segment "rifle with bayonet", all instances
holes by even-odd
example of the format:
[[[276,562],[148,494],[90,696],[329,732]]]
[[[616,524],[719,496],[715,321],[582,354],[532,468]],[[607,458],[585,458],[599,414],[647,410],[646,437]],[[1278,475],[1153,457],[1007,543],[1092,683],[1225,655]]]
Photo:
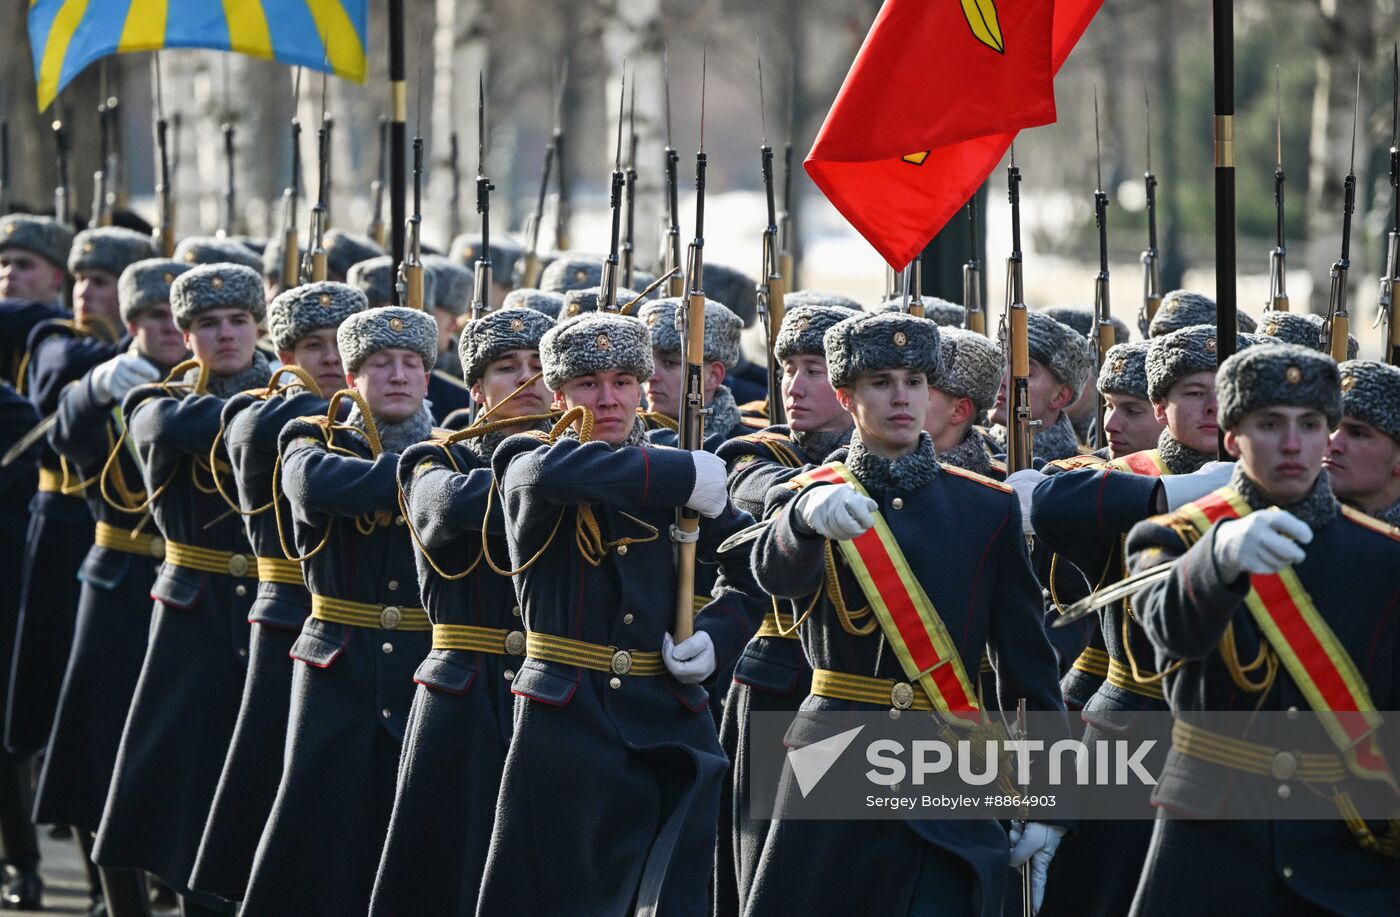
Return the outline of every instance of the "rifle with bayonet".
[[[905,272],[904,311],[911,316],[919,318],[925,317],[925,307],[922,297],[922,267],[923,253],[921,252],[912,259]]]
[[[624,108],[626,96],[626,74],[624,61],[622,73],[618,112],[614,167],[611,173],[609,201],[611,214],[610,243],[609,252],[603,264],[597,311],[604,312],[616,312],[618,307],[617,300],[620,238],[622,211],[622,195],[626,177],[621,161]]]
[[[164,115],[158,54],[153,53],[151,59],[156,115],[154,126],[156,157],[155,191],[157,215],[157,224],[153,233],[157,249],[163,257],[169,258],[173,256],[175,244],[173,198],[170,182],[171,170],[168,142],[169,125]]]
[[[470,306],[471,319],[478,319],[490,310],[492,264],[490,252],[490,192],[495,189],[486,173],[486,123],[484,93],[484,73],[479,78],[478,135],[478,167],[476,181],[476,207],[481,219],[481,240],[475,264],[473,296]]]
[[[999,337],[1010,364],[1010,383],[1008,391],[1006,434],[1006,462],[1009,473],[1032,467],[1033,431],[1036,422],[1032,420],[1029,399],[1028,313],[1024,298],[1020,216],[1020,192],[1021,173],[1015,162],[1013,143],[1007,174],[1012,223],[1012,249],[1007,261],[1006,306],[1001,319]]]
[[[1142,252],[1141,259],[1143,267],[1143,302],[1139,316],[1139,326],[1144,330],[1149,327],[1160,305],[1163,295],[1161,287],[1160,262],[1158,243],[1156,205],[1157,178],[1153,172],[1151,160],[1151,130],[1150,101],[1144,86],[1144,99],[1146,122],[1146,141],[1147,159],[1144,177],[1148,231],[1148,247]]]
[[[1095,216],[1098,238],[1100,268],[1095,280],[1095,296],[1094,309],[1096,324],[1096,346],[1093,378],[1097,379],[1106,360],[1108,351],[1115,345],[1115,330],[1111,319],[1107,232],[1108,195],[1103,189],[1097,93],[1095,90],[1096,188],[1094,195]],[[1097,398],[1097,424],[1095,434],[1097,446],[1106,443],[1106,436],[1104,432],[1106,400],[1100,393]]]
[[[300,250],[297,225],[297,204],[301,183],[301,158],[300,149],[301,125],[297,114],[300,95],[300,85],[302,70],[297,67],[294,78],[293,116],[291,120],[291,174],[289,183],[283,194],[283,255],[280,276],[282,290],[289,290],[300,284]]]
[[[126,208],[126,190],[123,172],[124,168],[124,160],[122,154],[122,137],[120,123],[120,100],[115,96],[108,96],[106,103],[106,116],[108,120],[108,135],[110,144],[105,161],[105,172],[107,181],[105,211],[106,225],[110,225],[117,210]]]
[[[561,130],[562,104],[564,88],[567,77],[567,68],[562,68],[555,89],[554,129],[547,147],[534,211],[527,218],[525,230],[527,245],[522,264],[521,286],[527,288],[537,288],[540,279],[541,267],[538,252],[540,229],[543,221],[547,194],[556,153],[555,138]]]
[[[1385,274],[1381,281],[1377,321],[1386,321],[1385,346],[1385,362],[1400,367],[1400,317],[1395,314],[1397,292],[1400,288],[1400,45],[1393,45],[1392,86],[1392,140],[1389,152],[1389,180],[1392,191],[1392,225],[1388,235]]]
[[[424,293],[424,269],[421,259],[421,200],[423,161],[423,140],[421,134],[422,102],[421,48],[418,86],[418,106],[414,138],[412,142],[413,164],[413,209],[406,223],[406,241],[404,259],[399,266],[397,279],[399,303],[408,308],[421,311],[425,310]]]
[[[376,176],[371,185],[372,213],[366,233],[378,245],[383,249],[386,239],[386,225],[384,219],[384,203],[388,182],[389,120],[381,115],[378,121],[378,154]]]
[[[221,124],[226,177],[223,195],[221,224],[217,234],[221,236],[230,236],[236,234],[236,136],[236,129],[231,119]]]
[[[562,105],[563,87],[567,80],[568,61],[566,57],[564,74],[552,137],[555,163],[557,173],[556,228],[555,248],[559,251],[569,250],[571,238],[570,233],[571,213],[569,179],[565,154],[566,149]]]
[[[1341,363],[1347,359],[1350,318],[1347,306],[1347,294],[1351,224],[1355,206],[1356,178],[1354,170],[1356,125],[1359,113],[1360,69],[1358,65],[1349,170],[1344,180],[1344,209],[1341,251],[1339,259],[1333,264],[1330,275],[1330,290],[1328,312],[1321,334],[1321,343],[1336,362]]]
[[[1281,101],[1278,70],[1276,66],[1276,168],[1274,176],[1274,191],[1276,211],[1276,244],[1270,255],[1270,290],[1268,308],[1277,311],[1289,311],[1289,299],[1286,288],[1285,204],[1284,197],[1285,175],[1282,162]]]
[[[782,367],[774,355],[773,348],[785,314],[785,288],[781,265],[779,226],[776,208],[773,167],[774,150],[768,141],[761,52],[758,56],[758,73],[761,121],[763,128],[763,139],[760,149],[762,178],[765,190],[767,222],[762,239],[760,279],[757,288],[757,307],[766,331],[767,391],[767,414],[770,425],[786,423],[781,390]]]
[[[461,173],[459,159],[459,135],[455,130],[450,133],[449,140],[449,170],[451,186],[449,198],[448,239],[455,239],[461,232]]]
[[[110,123],[107,117],[106,96],[106,68],[104,59],[100,68],[100,96],[97,108],[99,124],[99,160],[98,167],[93,176],[94,182],[94,190],[89,225],[93,227],[108,225],[105,215],[107,195],[107,184],[105,168],[109,152],[109,131]]]
[[[667,285],[669,297],[681,297],[684,281],[679,273],[681,266],[678,191],[678,170],[679,154],[672,144],[670,91],[669,86],[669,60],[667,51],[663,47],[663,60],[666,136],[666,145],[664,149],[664,170],[667,198],[667,212],[664,225],[661,259],[664,271],[670,278]]]
[[[636,155],[638,141],[635,124],[636,81],[634,74],[628,120],[629,124],[629,153],[623,188],[624,223],[621,250],[621,284],[627,289],[633,289],[635,265],[635,210],[638,174],[636,167]]]
[[[704,418],[704,344],[706,295],[703,286],[704,212],[707,159],[704,147],[705,86],[707,70],[707,48],[702,54],[702,94],[700,120],[700,142],[696,157],[696,226],[694,239],[688,248],[687,271],[688,292],[684,309],[678,311],[683,378],[678,423],[678,447],[685,450],[697,451],[703,448]],[[681,643],[693,634],[696,551],[699,533],[699,512],[686,508],[678,510],[676,524],[672,526],[671,536],[677,547],[677,586],[674,621],[672,632],[674,642]]]
[[[793,145],[796,102],[796,57],[790,59],[787,106],[786,111],[786,135],[783,154],[782,207],[778,215],[779,239],[779,271],[788,290],[795,289],[797,284],[795,259],[796,243],[796,227],[794,214],[793,187]]]
[[[969,260],[963,265],[963,303],[965,311],[964,324],[965,329],[986,336],[986,319],[981,292],[981,272],[979,254],[979,245],[980,239],[977,224],[977,192],[974,192],[967,205],[969,229]]]
[[[10,166],[10,150],[8,124],[8,120],[0,122],[0,214],[7,214],[9,210]]]
[[[330,120],[327,115],[326,108],[327,77],[323,71],[321,79],[321,108],[318,132],[318,198],[311,210],[307,252],[303,262],[303,281],[308,282],[326,281],[328,272],[327,253],[325,246],[325,237],[329,216],[329,202]]]
[[[52,129],[56,146],[58,178],[54,193],[54,208],[56,221],[66,226],[72,223],[69,194],[69,176],[70,152],[68,131],[62,118],[52,122]]]

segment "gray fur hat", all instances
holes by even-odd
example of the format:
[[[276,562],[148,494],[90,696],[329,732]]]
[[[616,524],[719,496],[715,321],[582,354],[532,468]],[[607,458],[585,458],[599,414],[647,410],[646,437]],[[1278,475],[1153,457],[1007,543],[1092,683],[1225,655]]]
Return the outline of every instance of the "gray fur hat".
[[[1005,363],[1004,355],[997,343],[982,335],[960,328],[940,328],[939,336],[942,371],[930,380],[930,386],[958,397],[966,397],[972,401],[977,411],[989,410],[994,406]]]
[[[68,258],[68,271],[75,274],[80,271],[98,270],[119,276],[128,265],[141,260],[155,258],[158,253],[149,236],[132,230],[114,226],[107,226],[84,230],[75,236]]]
[[[1164,296],[1148,328],[1148,337],[1155,338],[1182,328],[1205,324],[1216,325],[1216,302],[1210,297],[1200,293],[1184,290],[1173,290]],[[1237,330],[1241,332],[1253,332],[1256,328],[1255,320],[1242,311],[1237,311]]]
[[[703,359],[707,362],[721,362],[727,370],[737,365],[740,359],[740,341],[742,325],[738,317],[727,307],[716,301],[707,298],[705,302],[704,347]],[[664,352],[680,352],[681,340],[677,325],[679,308],[683,307],[683,300],[670,297],[644,303],[636,314],[650,329],[652,348]]]
[[[1214,324],[1201,324],[1175,330],[1150,340],[1145,365],[1148,398],[1154,402],[1162,401],[1176,382],[1185,377],[1200,372],[1217,371],[1217,330]],[[1253,342],[1253,338],[1242,335],[1237,340],[1237,350],[1241,350]]]
[[[539,349],[542,336],[556,324],[551,317],[532,309],[515,307],[498,309],[470,322],[462,329],[459,345],[459,356],[465,381],[470,386],[479,380],[490,363],[509,351],[521,349]]]
[[[420,355],[425,371],[431,371],[436,363],[438,329],[435,321],[427,312],[403,307],[386,306],[353,313],[340,324],[337,333],[337,342],[344,367],[348,373],[355,373],[370,356],[382,350],[394,348],[412,351]]]
[[[1319,349],[1327,352],[1322,343],[1322,334],[1325,323],[1324,317],[1313,313],[1303,313],[1302,317],[1316,327],[1318,335]],[[1359,351],[1359,343],[1354,335],[1349,334],[1347,345],[1347,359],[1352,360],[1356,358]]]
[[[525,254],[522,246],[510,237],[500,235],[493,237],[490,247],[493,283],[511,285],[516,263]],[[480,234],[474,233],[458,235],[451,243],[449,253],[451,259],[464,266],[473,266],[477,260],[480,243]]]
[[[1147,355],[1152,345],[1148,340],[1116,344],[1108,351],[1097,380],[1097,390],[1102,394],[1123,394],[1148,399]]]
[[[522,307],[532,309],[554,318],[558,318],[564,306],[565,298],[562,294],[530,288],[517,288],[506,294],[501,308]]]
[[[1262,314],[1259,334],[1287,343],[1307,347],[1313,350],[1321,350],[1320,336],[1321,320],[1316,323],[1310,321],[1307,314],[1267,310]]]
[[[901,313],[864,313],[839,322],[825,331],[824,342],[830,384],[835,388],[847,386],[863,374],[888,369],[901,368],[925,372],[931,380],[942,372],[939,327],[930,320],[914,317]]]
[[[216,309],[242,309],[250,312],[256,322],[261,323],[265,317],[266,307],[262,278],[258,271],[245,265],[230,263],[213,263],[194,266],[174,279],[170,289],[170,303],[175,323],[183,331],[188,331],[195,317],[202,313]]]
[[[1027,316],[1028,356],[1048,369],[1060,383],[1071,387],[1077,399],[1093,372],[1094,350],[1087,338],[1066,325],[1041,312],[1029,312]]]
[[[271,238],[262,254],[262,271],[264,277],[280,283],[282,274],[282,262],[285,238],[280,233]],[[298,253],[298,264],[302,263],[301,258],[305,253],[305,247],[300,247]]]
[[[853,312],[863,311],[861,304],[853,299],[839,294],[804,289],[789,292],[784,295],[784,305],[785,311],[791,311],[802,307],[813,306],[836,307]]]
[[[278,351],[291,351],[297,340],[314,331],[330,328],[337,328],[350,316],[368,309],[367,300],[361,291],[342,283],[325,281],[310,283],[281,292],[269,305],[267,322],[268,334]]]
[[[348,277],[351,268],[357,263],[384,255],[384,249],[367,236],[350,233],[337,229],[332,229],[325,234],[324,245],[327,255],[327,271],[329,275]]]
[[[47,216],[17,213],[0,217],[0,251],[11,248],[16,248],[31,252],[43,258],[61,269],[65,269],[75,236],[69,228]]]
[[[176,278],[190,270],[191,265],[171,259],[151,258],[130,263],[121,273],[118,280],[118,297],[122,322],[130,322],[142,310],[151,306],[171,302],[171,288]]]
[[[564,316],[572,316],[598,310],[598,299],[601,292],[599,286],[587,289],[577,290],[569,290],[563,294],[564,304],[560,314]],[[617,292],[617,304],[620,308],[639,296],[638,292],[619,288]]]
[[[181,240],[176,246],[173,257],[192,265],[235,264],[247,267],[258,272],[260,277],[263,269],[263,259],[242,244],[230,238],[192,236]]]
[[[425,275],[431,273],[434,293],[431,299],[427,297],[425,285],[425,305],[431,308],[443,309],[455,315],[462,315],[470,304],[473,294],[474,272],[445,256],[424,254],[421,259],[425,269]]]
[[[558,255],[541,273],[539,283],[540,289],[549,292],[566,293],[572,290],[582,290],[599,287],[601,283],[603,264],[603,257],[576,252],[566,252]]]
[[[356,287],[366,296],[371,308],[383,307],[392,303],[397,276],[397,267],[391,255],[383,255],[356,263],[350,268],[346,282],[350,285]],[[423,295],[425,307],[433,302],[436,294],[435,274],[425,269],[423,275]]]
[[[966,312],[963,306],[932,296],[925,296],[922,300],[925,317],[941,327],[962,327],[965,322]],[[906,305],[904,297],[898,297],[881,302],[870,311],[878,313],[893,312],[904,312]]]
[[[734,268],[720,264],[707,263],[704,267],[703,285],[707,297],[723,304],[739,317],[745,328],[754,322],[757,313],[757,301],[756,282],[753,278]]]
[[[824,336],[827,330],[837,323],[861,314],[859,310],[836,304],[811,303],[787,307],[792,299],[785,299],[785,313],[774,343],[774,357],[780,362],[793,355],[808,354],[825,356]]]
[[[649,328],[636,316],[595,312],[567,317],[559,322],[543,336],[540,342],[541,359],[546,385],[553,391],[559,391],[568,380],[587,374],[608,370],[634,373],[639,381],[644,381],[652,375],[654,369]]]
[[[1325,414],[1330,428],[1335,429],[1341,419],[1342,405],[1339,368],[1330,357],[1304,347],[1285,343],[1268,346],[1251,347],[1231,356],[1220,366],[1217,376],[1217,395],[1220,425],[1223,430],[1232,430],[1248,412],[1260,408],[1280,406],[1311,408]]]
[[[1097,321],[1093,309],[1089,308],[1065,306],[1054,306],[1037,310],[1066,325],[1082,335],[1097,340]],[[1109,316],[1115,332],[1115,345],[1129,341],[1131,332],[1127,324],[1115,316]]]
[[[1342,407],[1343,414],[1370,425],[1400,443],[1400,368],[1376,361],[1348,360],[1339,366]]]

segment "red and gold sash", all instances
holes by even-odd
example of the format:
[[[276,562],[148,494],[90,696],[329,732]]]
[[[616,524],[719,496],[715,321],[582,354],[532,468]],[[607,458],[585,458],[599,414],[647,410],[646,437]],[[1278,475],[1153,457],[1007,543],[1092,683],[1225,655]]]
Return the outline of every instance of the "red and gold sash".
[[[1291,566],[1286,566],[1274,575],[1251,574],[1247,606],[1259,629],[1301,690],[1356,777],[1384,782],[1400,790],[1377,742],[1377,731],[1382,721],[1370,697],[1368,688],[1351,657],[1323,618]],[[1225,487],[1179,510],[1204,535],[1216,522],[1244,517],[1252,510],[1236,490]]]
[[[964,721],[980,722],[980,711],[976,692],[965,671],[955,645],[942,620],[910,566],[883,516],[876,510],[874,526],[856,538],[836,543],[871,605],[883,633],[897,657],[909,681],[919,683],[937,711],[949,713]],[[793,482],[802,487],[815,482],[849,485],[864,497],[869,495],[844,463],[833,462],[796,477]]]
[[[1134,453],[1108,462],[1107,467],[1117,470],[1130,472],[1136,474],[1154,477],[1159,477],[1170,474],[1157,448]]]

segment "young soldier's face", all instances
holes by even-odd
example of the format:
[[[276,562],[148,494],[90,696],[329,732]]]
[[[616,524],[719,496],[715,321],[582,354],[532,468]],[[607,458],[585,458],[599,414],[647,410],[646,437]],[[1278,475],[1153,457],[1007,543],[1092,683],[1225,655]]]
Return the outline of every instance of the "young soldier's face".
[[[1152,405],[1147,399],[1123,393],[1105,393],[1106,408],[1104,425],[1111,458],[1117,458],[1156,447],[1163,425],[1157,418]]]
[[[421,356],[416,352],[400,348],[386,348],[369,356],[355,373],[346,377],[349,382],[364,398],[377,423],[400,423],[412,417],[422,405],[427,390],[428,375]]]
[[[653,349],[654,372],[645,384],[645,390],[650,410],[674,419],[679,417],[679,405],[683,368],[678,352]]]
[[[1323,457],[1328,448],[1329,432],[1324,414],[1310,408],[1276,406],[1256,409],[1247,413],[1225,437],[1226,450],[1239,459],[1245,473],[1274,501],[1281,504],[1295,503],[1308,494],[1321,470]]]
[[[169,303],[157,303],[141,310],[127,325],[127,331],[133,335],[138,352],[158,365],[173,366],[183,360],[188,353],[184,339],[174,322]]]
[[[1334,493],[1340,499],[1382,507],[1387,506],[1400,496],[1396,491],[1400,491],[1400,443],[1368,424],[1349,416],[1344,416],[1338,429],[1331,435],[1328,449],[1323,462],[1329,473]]]
[[[824,355],[800,354],[784,358],[781,388],[784,410],[791,429],[796,432],[835,431],[844,430],[851,425],[851,417],[842,407],[829,381],[828,370]]]
[[[1180,378],[1171,386],[1162,402],[1154,403],[1154,414],[1157,420],[1168,428],[1173,438],[1189,448],[1202,453],[1212,453],[1218,449],[1218,429],[1215,374],[1211,371],[1203,371]]]
[[[565,382],[561,390],[555,393],[555,405],[566,410],[581,406],[587,408],[594,417],[593,439],[605,442],[614,447],[619,446],[626,440],[634,425],[641,396],[641,388],[635,375],[629,372],[617,371],[604,371],[577,377]]]
[[[252,362],[258,331],[252,314],[246,310],[235,308],[220,308],[201,313],[194,318],[189,330],[184,333],[184,342],[195,357],[215,375],[230,375],[246,369]]]
[[[933,440],[937,452],[946,452],[961,442],[973,417],[974,407],[971,399],[955,395],[933,386],[929,386],[929,401],[923,427]]]
[[[550,403],[550,394],[540,374],[541,364],[538,349],[518,349],[507,352],[487,365],[481,377],[471,388],[471,395],[476,404],[486,409],[495,409],[492,419],[504,419],[546,412]],[[530,381],[535,376],[533,383],[505,401],[516,389]]]
[[[1038,360],[1030,359],[1029,367],[1028,399],[1032,420],[1041,420],[1048,425],[1058,419],[1058,412],[1064,409],[1075,397],[1071,387],[1062,383],[1044,366]],[[1006,425],[1007,421],[1010,384],[1009,370],[1003,374],[995,405],[990,418],[990,423]]]
[[[109,272],[101,270],[77,271],[73,293],[74,313],[80,325],[87,316],[96,315],[113,323],[118,323],[120,319],[118,295],[117,277]]]
[[[53,300],[63,289],[64,271],[31,252],[11,248],[0,252],[0,298],[28,300],[47,302]]]
[[[316,381],[322,396],[328,398],[343,387],[346,377],[338,347],[336,328],[323,328],[306,334],[296,341],[291,351],[280,351],[279,356],[283,363],[296,365],[310,373]]]
[[[891,457],[907,453],[916,446],[923,429],[929,398],[927,376],[922,372],[905,369],[891,369],[863,374],[848,387],[837,391],[843,408],[851,414],[863,442],[875,452]]]

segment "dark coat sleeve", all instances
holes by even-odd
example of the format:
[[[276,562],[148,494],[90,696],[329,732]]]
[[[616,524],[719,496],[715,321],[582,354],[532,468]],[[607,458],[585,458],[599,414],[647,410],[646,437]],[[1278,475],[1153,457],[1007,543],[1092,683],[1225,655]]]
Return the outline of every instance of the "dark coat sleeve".
[[[32,405],[16,393],[7,385],[0,384],[0,452],[6,451],[33,428],[38,421],[38,416]],[[27,494],[33,491],[36,459],[32,449],[9,465],[0,469],[0,506],[11,505],[11,497],[17,503],[27,500]]]
[[[430,550],[443,547],[462,537],[480,533],[494,478],[492,470],[477,461],[469,464],[467,449],[458,449],[453,453],[462,471],[455,471],[447,462],[444,450],[453,447],[421,443],[407,449],[399,461],[398,476],[412,525],[424,547]],[[488,534],[504,534],[500,522],[499,500],[495,500],[492,507],[496,525],[488,527]]]
[[[56,422],[49,430],[48,439],[53,449],[73,462],[79,467],[96,471],[107,461],[111,445],[106,434],[111,418],[112,404],[99,402],[95,397],[92,388],[92,375],[89,371],[84,377],[64,390],[59,399]]]
[[[1138,522],[1154,513],[1158,478],[1103,468],[1089,468],[1062,472],[1049,477],[1037,485],[1033,495],[1031,519],[1036,535],[1052,552],[1062,555],[1081,569],[1092,585],[1099,582],[1118,547],[1120,539]],[[1109,571],[1110,581],[1117,580],[1117,571]]]
[[[824,575],[823,538],[808,530],[797,520],[795,512],[797,498],[812,487],[832,486],[824,483],[815,483],[799,492],[781,486],[771,490],[765,502],[765,517],[772,520],[753,544],[753,571],[759,588],[778,598],[798,599],[810,596],[820,587]]]
[[[308,525],[319,525],[329,516],[355,517],[368,512],[397,512],[397,490],[396,470],[400,456],[395,453],[384,453],[374,460],[329,452],[320,428],[308,421],[295,420],[285,426],[279,439],[279,453],[281,457],[281,486],[298,520]]]

